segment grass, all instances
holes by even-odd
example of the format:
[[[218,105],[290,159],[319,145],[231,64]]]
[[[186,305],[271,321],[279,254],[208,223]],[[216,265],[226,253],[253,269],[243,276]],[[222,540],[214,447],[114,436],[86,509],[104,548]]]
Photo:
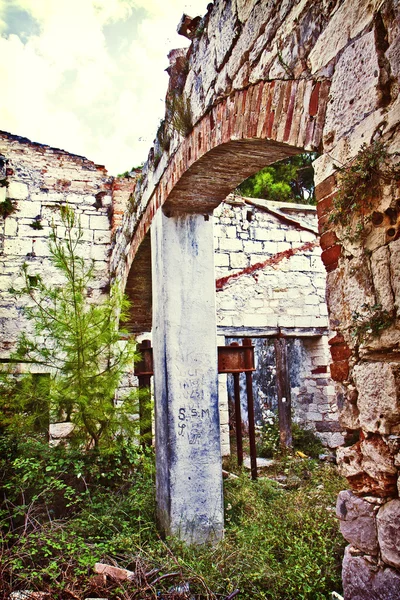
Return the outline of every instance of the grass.
[[[331,591],[340,591],[340,564],[344,544],[339,532],[333,509],[337,492],[345,486],[334,466],[322,464],[315,460],[287,455],[276,460],[273,470],[265,473],[254,483],[244,471],[238,471],[238,478],[226,480],[224,484],[226,527],[225,539],[216,546],[189,547],[175,539],[161,540],[155,527],[154,472],[154,455],[121,445],[105,455],[93,454],[83,455],[74,450],[51,448],[36,439],[19,444],[3,439],[1,467],[3,502],[1,507],[2,535],[0,570],[0,597],[6,598],[11,590],[25,589],[46,591],[55,599],[74,598],[80,600],[92,596],[114,599],[175,598],[224,598],[235,589],[240,589],[237,599],[312,600],[330,599]],[[109,580],[101,583],[93,574],[93,564],[101,561],[127,568],[136,573],[133,581],[121,583]],[[191,595],[174,593],[170,588],[189,581]],[[283,476],[285,486],[278,481]]]

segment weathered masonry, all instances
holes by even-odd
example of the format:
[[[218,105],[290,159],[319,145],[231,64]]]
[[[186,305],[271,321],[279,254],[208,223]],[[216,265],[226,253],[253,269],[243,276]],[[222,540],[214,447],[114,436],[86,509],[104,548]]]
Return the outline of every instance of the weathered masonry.
[[[306,149],[320,151],[315,170],[323,262],[328,272],[328,306],[331,328],[336,332],[330,344],[342,425],[353,435],[354,443],[340,452],[340,467],[354,491],[342,495],[338,507],[344,533],[349,542],[344,563],[345,598],[400,598],[400,563],[398,477],[400,436],[398,311],[400,306],[398,264],[398,187],[394,174],[382,176],[367,207],[360,202],[337,215],[343,182],[338,169],[360,159],[360,150],[381,141],[389,160],[399,151],[399,122],[400,8],[396,0],[307,0],[279,2],[217,0],[199,22],[183,17],[179,31],[191,39],[189,50],[172,51],[166,120],[173,124],[173,134],[167,137],[165,126],[159,132],[135,196],[135,212],[124,220],[112,260],[112,271],[123,281],[127,279],[150,228],[153,241],[153,291],[157,299],[153,313],[155,361],[158,443],[169,450],[158,465],[158,497],[160,520],[164,528],[189,538],[192,530],[200,539],[206,531],[218,538],[222,532],[221,490],[212,477],[218,470],[217,423],[187,423],[199,430],[202,442],[197,448],[182,445],[177,437],[179,408],[191,409],[192,404],[216,411],[216,378],[213,330],[214,308],[210,270],[212,236],[209,215],[238,183],[261,167]],[[181,500],[182,494],[201,498],[198,512]],[[371,536],[367,542],[361,533],[367,520]],[[347,232],[362,229],[356,240]],[[187,397],[187,381],[192,391]]]
[[[336,447],[343,442],[332,386],[328,376],[327,312],[325,300],[325,271],[321,261],[317,233],[315,207],[247,199],[231,196],[214,211],[214,255],[218,345],[224,345],[236,338],[251,337],[255,346],[258,368],[254,378],[257,420],[262,419],[263,409],[276,403],[276,390],[274,386],[274,339],[278,334],[287,336],[292,354],[291,366],[292,395],[296,421],[315,429],[328,446]],[[16,299],[10,290],[24,284],[22,265],[28,263],[30,276],[41,275],[57,282],[57,273],[50,266],[48,240],[51,225],[56,223],[62,236],[59,207],[66,202],[78,212],[83,232],[81,247],[82,255],[95,261],[95,280],[90,291],[93,302],[109,291],[109,259],[117,230],[125,211],[129,210],[135,178],[110,178],[104,169],[83,158],[3,132],[0,136],[0,152],[3,157],[2,202],[11,201],[11,212],[2,218],[1,241],[1,292],[0,296],[1,360],[7,360],[21,330],[30,326],[23,319],[22,310],[23,299]],[[131,327],[133,331],[151,336],[152,307],[150,239],[146,238],[128,282],[128,290],[134,306]],[[219,405],[222,453],[229,453],[229,422],[226,375],[219,375]],[[123,397],[129,387],[138,383],[132,373],[128,373],[118,393]],[[51,425],[51,434],[66,427]],[[243,406],[245,423],[247,408]]]
[[[172,51],[166,120],[160,130],[128,210],[115,210],[110,275],[134,295],[136,278],[145,292],[139,296],[150,302],[146,265],[152,261],[153,333],[155,372],[157,467],[157,496],[160,527],[187,540],[203,541],[222,537],[223,523],[216,357],[216,317],[212,212],[241,181],[264,166],[307,149],[321,153],[314,166],[323,262],[328,273],[328,311],[333,332],[330,348],[341,425],[353,437],[353,444],[339,451],[339,466],[352,488],[339,496],[338,510],[342,531],[349,543],[343,565],[345,600],[355,598],[400,599],[400,511],[399,488],[400,442],[399,314],[400,306],[399,261],[399,178],[389,168],[399,150],[400,7],[397,0],[302,0],[296,1],[217,0],[201,20],[181,19],[180,32],[192,40],[189,49]],[[88,197],[87,218],[105,217],[110,182],[102,170],[82,159],[63,157],[63,153],[44,149],[52,166],[32,182],[38,189],[56,164],[81,161],[88,178],[71,177],[68,182]],[[386,154],[386,167],[370,172],[370,196],[355,179],[349,192],[344,175],[352,165],[366,165],[364,147]],[[26,198],[24,186],[12,191],[22,203]],[[54,178],[60,195],[67,193],[60,176]],[[141,331],[149,325],[137,319],[132,328]],[[128,191],[120,184],[121,205]],[[178,434],[185,423],[187,437]]]
[[[329,376],[329,363],[327,310],[325,301],[326,273],[320,257],[321,252],[317,233],[315,207],[285,203],[241,198],[231,195],[214,211],[214,228],[217,328],[219,345],[226,345],[245,337],[251,338],[255,351],[257,369],[253,376],[253,390],[257,421],[262,421],[264,412],[276,407],[277,395],[275,380],[276,362],[274,340],[282,335],[287,339],[290,355],[289,365],[292,400],[295,420],[305,426],[314,428],[325,444],[333,448],[343,444],[344,440],[338,418],[333,383]],[[224,409],[224,375],[220,375],[220,392],[221,442],[225,454],[229,440],[226,435],[227,415]],[[247,407],[245,402],[242,407],[243,419],[247,422]],[[233,382],[229,381],[229,396],[233,399]],[[246,386],[244,373],[241,377],[243,390]]]

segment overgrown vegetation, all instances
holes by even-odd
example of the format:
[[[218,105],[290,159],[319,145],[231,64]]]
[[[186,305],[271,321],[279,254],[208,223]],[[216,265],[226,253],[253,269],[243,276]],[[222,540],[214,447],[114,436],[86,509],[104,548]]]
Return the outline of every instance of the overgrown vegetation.
[[[275,465],[273,472],[253,483],[244,472],[225,482],[226,536],[216,547],[188,547],[173,538],[162,542],[157,533],[155,525],[154,478],[153,455],[121,441],[106,452],[94,449],[84,453],[70,447],[50,447],[37,436],[29,436],[22,439],[3,434],[0,438],[1,447],[2,502],[0,514],[2,530],[0,589],[4,597],[12,588],[48,591],[52,598],[75,598],[79,600],[91,596],[126,599],[165,598],[224,598],[235,589],[240,589],[239,599],[310,600],[330,599],[330,591],[340,591],[340,563],[343,546],[334,515],[335,497],[344,484],[332,466],[322,465],[316,461],[287,455]],[[93,565],[100,561],[130,569],[136,574],[133,581],[119,583],[109,579],[104,583],[93,577]],[[173,595],[170,588],[189,583],[191,594]]]
[[[389,311],[382,308],[382,305],[378,304],[373,305],[363,304],[360,311],[354,311],[352,314],[352,335],[356,340],[358,344],[365,342],[369,338],[378,336],[386,329],[395,323],[396,319],[396,315],[395,310]]]
[[[400,175],[400,169],[399,164],[393,165],[385,144],[379,140],[369,145],[364,143],[356,157],[349,164],[339,169],[338,180],[339,189],[333,200],[333,209],[330,215],[330,222],[343,226],[345,237],[351,241],[360,241],[365,234],[367,224],[371,219],[371,211],[373,207],[373,200],[379,195],[382,182],[389,182]]]
[[[34,219],[29,225],[32,229],[37,230],[43,230],[43,226],[41,223],[41,219]]]
[[[168,152],[170,147],[171,139],[171,135],[169,130],[169,126],[168,122],[164,119],[165,120],[161,120],[159,127],[157,131],[157,140],[160,146],[161,152]]]
[[[167,120],[171,128],[176,131],[185,138],[192,130],[193,126],[192,117],[190,104],[190,100],[182,94],[173,94],[167,98],[166,105],[166,110]]]
[[[14,203],[11,199],[7,198],[2,202],[0,202],[0,216],[4,219],[6,218],[16,211],[17,209],[16,203]]]
[[[317,153],[302,153],[266,167],[240,184],[237,189],[238,193],[247,197],[260,198],[277,201],[282,201],[316,205],[314,189],[313,169],[312,163],[317,157]]]
[[[279,426],[278,415],[272,411],[268,411],[263,424],[259,429],[258,436],[257,455],[261,457],[270,458],[280,454],[281,450]],[[292,422],[292,429],[293,451],[305,455],[312,458],[317,459],[319,455],[324,453],[325,449],[321,442],[311,430],[303,429],[296,423]]]

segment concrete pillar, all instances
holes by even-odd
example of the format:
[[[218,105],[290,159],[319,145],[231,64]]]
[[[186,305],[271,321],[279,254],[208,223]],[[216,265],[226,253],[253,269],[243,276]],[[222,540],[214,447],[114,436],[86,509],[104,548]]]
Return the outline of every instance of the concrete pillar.
[[[153,318],[153,342],[156,434],[156,486],[158,521],[161,531],[168,535],[172,534],[189,543],[201,543],[220,540],[223,535],[223,504],[219,415],[218,411],[217,354],[213,233],[212,219],[208,220],[202,215],[194,214],[167,217],[160,209],[152,224]]]

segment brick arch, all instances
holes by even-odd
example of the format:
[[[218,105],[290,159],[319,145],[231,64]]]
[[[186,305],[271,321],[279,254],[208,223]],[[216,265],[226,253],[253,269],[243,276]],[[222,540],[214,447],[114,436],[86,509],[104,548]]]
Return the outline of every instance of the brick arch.
[[[305,150],[318,150],[321,146],[322,134],[330,85],[330,80],[317,81],[301,79],[262,82],[235,93],[217,104],[197,122],[190,134],[185,138],[170,159],[154,190],[142,210],[137,222],[134,235],[127,255],[125,274],[126,279],[137,251],[150,227],[153,217],[162,205],[165,212],[184,213],[209,213],[242,181],[265,166]],[[146,188],[140,192],[143,199],[146,195]]]

